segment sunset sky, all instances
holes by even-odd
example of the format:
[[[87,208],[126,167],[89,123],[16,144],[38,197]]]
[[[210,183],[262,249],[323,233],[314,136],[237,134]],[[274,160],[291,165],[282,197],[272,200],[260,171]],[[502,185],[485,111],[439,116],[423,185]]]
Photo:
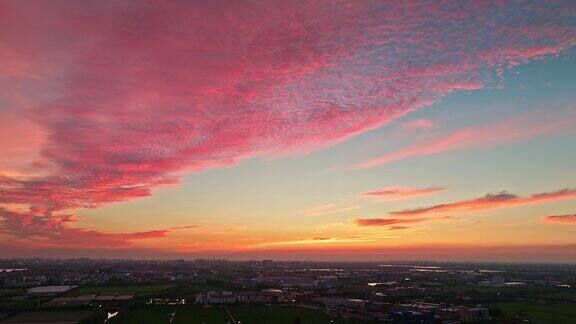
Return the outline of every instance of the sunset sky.
[[[8,0],[0,2],[0,257],[76,257],[189,258],[203,257],[338,260],[408,259],[555,262],[576,262],[576,3],[572,1],[314,1],[144,1]]]

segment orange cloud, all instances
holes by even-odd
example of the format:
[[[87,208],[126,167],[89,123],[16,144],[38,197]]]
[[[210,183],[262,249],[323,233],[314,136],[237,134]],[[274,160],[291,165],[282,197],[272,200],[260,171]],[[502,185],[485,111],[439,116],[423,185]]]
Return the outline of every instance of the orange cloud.
[[[372,218],[370,219],[357,219],[354,221],[356,225],[361,226],[387,226],[401,224],[417,223],[427,221],[427,218],[408,218],[410,219],[402,218]]]
[[[552,215],[543,217],[542,220],[543,223],[556,224],[569,224],[576,225],[576,214],[568,214],[566,215]]]
[[[393,225],[395,226],[391,226],[387,229],[392,230],[402,230],[411,228],[407,226]]]
[[[432,194],[445,190],[445,188],[437,187],[418,188],[414,187],[386,187],[381,189],[373,191],[365,192],[361,193],[361,195],[374,197],[375,198],[386,200],[396,200],[403,199]]]
[[[350,211],[355,210],[360,208],[360,206],[356,205],[340,207],[334,204],[327,204],[325,205],[324,205],[313,207],[305,211],[304,212],[305,215],[310,216],[319,216],[327,214],[341,213]]]
[[[564,189],[554,192],[534,194],[526,197],[521,197],[504,191],[496,194],[488,194],[483,197],[475,199],[459,201],[455,202],[407,210],[392,212],[389,214],[396,216],[411,216],[442,212],[465,211],[470,211],[490,209],[510,207],[545,202],[576,198],[576,189]]]
[[[315,237],[315,238],[295,240],[278,241],[266,242],[259,243],[248,246],[248,248],[278,247],[287,246],[287,247],[294,246],[299,246],[314,245],[347,244],[368,243],[375,242],[379,239],[367,237],[366,238],[352,237],[346,238],[332,237]]]

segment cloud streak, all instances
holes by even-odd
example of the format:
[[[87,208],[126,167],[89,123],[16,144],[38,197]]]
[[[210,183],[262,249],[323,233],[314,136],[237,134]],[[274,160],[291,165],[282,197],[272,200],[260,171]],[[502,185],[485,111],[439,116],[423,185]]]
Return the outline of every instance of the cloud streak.
[[[361,226],[392,226],[400,224],[410,224],[424,222],[430,220],[426,218],[369,218],[367,219],[357,219],[354,221],[356,225]]]
[[[325,245],[336,244],[344,244],[367,243],[375,242],[378,240],[374,238],[349,238],[327,237],[317,237],[317,238],[283,241],[266,242],[255,244],[248,247],[253,248],[257,248],[289,246]]]
[[[543,217],[542,220],[543,223],[552,224],[567,224],[576,225],[576,214],[567,214],[565,215],[551,215]]]
[[[416,119],[404,123],[402,124],[402,128],[410,130],[427,129],[434,128],[437,126],[435,122],[431,120],[427,119]]]
[[[526,205],[547,202],[569,199],[576,199],[576,189],[568,188],[552,192],[533,194],[528,196],[522,197],[504,191],[499,193],[489,194],[479,198],[459,201],[420,208],[391,212],[390,214],[394,216],[418,216],[422,215],[446,212],[463,212],[502,208]]]
[[[379,189],[374,191],[370,191],[361,193],[361,195],[383,200],[397,200],[404,199],[433,194],[445,190],[445,188],[437,187],[428,187],[424,188],[412,187],[405,187],[393,186]]]
[[[455,131],[421,143],[417,143],[358,164],[355,166],[360,169],[375,167],[406,159],[417,157],[434,155],[457,150],[503,145],[515,142],[526,140],[547,134],[556,134],[571,129],[576,121],[576,117],[570,115],[565,117],[552,120],[545,120],[531,116],[526,116],[513,118],[481,126],[475,126],[462,129]]]
[[[325,204],[327,205],[323,205],[310,208],[305,211],[304,212],[305,215],[310,216],[319,216],[329,214],[342,213],[350,211],[359,209],[361,206],[357,205],[345,206],[338,206],[334,204]]]
[[[39,160],[34,161],[35,173],[0,179],[0,203],[29,205],[29,211],[4,217],[1,227],[20,238],[53,237],[39,229],[55,222],[58,229],[79,240],[81,236],[100,238],[98,232],[68,228],[67,210],[90,208],[150,196],[155,187],[178,184],[181,173],[234,165],[247,158],[257,156],[277,156],[320,149],[386,123],[413,110],[423,107],[454,91],[480,89],[491,81],[488,71],[562,53],[576,44],[576,27],[568,23],[574,8],[571,0],[551,3],[497,2],[472,3],[457,1],[410,3],[373,1],[191,2],[165,1],[102,1],[94,2],[52,0],[44,1],[5,1],[0,4],[0,31],[0,59],[0,109],[21,112],[46,133]],[[166,231],[117,235],[119,242],[144,237],[162,237]]]

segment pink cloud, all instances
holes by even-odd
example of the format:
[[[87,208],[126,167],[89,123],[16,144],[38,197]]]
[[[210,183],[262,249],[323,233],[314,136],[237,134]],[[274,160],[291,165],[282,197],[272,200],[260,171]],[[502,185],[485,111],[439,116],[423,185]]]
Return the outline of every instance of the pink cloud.
[[[424,188],[410,187],[386,187],[378,190],[366,192],[361,193],[361,195],[373,197],[378,199],[387,200],[396,200],[403,199],[432,194],[445,190],[444,188],[438,187],[428,187]]]
[[[0,175],[4,174],[15,173],[19,174],[27,171],[25,166],[22,161],[32,160],[38,157],[38,153],[45,138],[45,136],[40,128],[32,122],[24,118],[21,114],[1,111],[1,97],[0,99],[0,111],[2,115],[0,119],[0,157]]]
[[[396,216],[413,216],[444,212],[463,211],[472,211],[511,207],[569,199],[576,199],[576,189],[563,189],[558,191],[553,192],[533,194],[529,196],[522,197],[506,192],[502,192],[494,194],[488,194],[483,197],[469,200],[465,200],[425,207],[393,212],[389,214]]]
[[[505,120],[481,126],[470,127],[458,130],[421,143],[416,143],[412,145],[355,165],[359,168],[370,168],[410,158],[433,155],[457,150],[502,145],[529,139],[546,134],[553,134],[567,131],[572,129],[572,125],[576,122],[576,117],[571,115],[563,118],[556,118],[553,120],[547,120],[537,116],[529,115]]]
[[[0,30],[7,31],[0,35],[0,99],[4,109],[21,111],[47,134],[40,159],[34,162],[35,174],[0,179],[0,204],[29,204],[30,212],[21,214],[23,227],[59,220],[60,211],[79,208],[94,208],[111,203],[146,197],[158,186],[175,185],[183,172],[234,165],[249,157],[285,155],[322,148],[384,124],[415,109],[423,107],[454,91],[480,89],[489,81],[484,70],[510,66],[564,52],[576,43],[575,27],[564,23],[574,10],[571,1],[553,3],[492,2],[472,3],[453,1],[430,4],[373,1],[189,2],[156,1],[84,2],[51,0],[43,1],[5,1],[0,4]],[[22,228],[19,235],[33,237],[50,234]],[[162,236],[166,232],[153,232],[120,238]],[[471,136],[462,133],[451,141],[459,142]],[[99,237],[94,231],[84,230],[81,235]],[[63,226],[71,237],[80,231]],[[513,11],[511,15],[494,15]],[[1,225],[10,229],[10,222]]]
[[[542,218],[542,222],[552,224],[572,224],[572,225],[576,224],[576,214],[570,214],[566,215],[554,215],[546,216]]]

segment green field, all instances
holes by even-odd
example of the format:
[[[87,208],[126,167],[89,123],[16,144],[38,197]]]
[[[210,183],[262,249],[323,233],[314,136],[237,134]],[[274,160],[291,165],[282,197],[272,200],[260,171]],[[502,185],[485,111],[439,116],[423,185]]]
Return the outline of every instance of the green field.
[[[518,319],[522,320],[527,319],[535,323],[560,323],[567,324],[576,323],[576,304],[544,304],[521,302],[507,302],[503,303],[498,303],[489,305],[490,307],[499,308],[507,319]]]
[[[24,292],[24,289],[18,288],[4,288],[0,289],[0,300],[17,295],[18,294]]]
[[[170,288],[170,285],[145,285],[141,286],[111,286],[89,287],[81,287],[73,293],[88,294],[111,293],[133,293],[137,295],[142,295],[153,294],[161,292]]]
[[[198,293],[201,293],[209,291],[218,291],[223,289],[217,286],[212,286],[201,284],[192,284],[194,285],[178,286],[173,286],[168,290],[163,292],[163,296],[176,296],[174,297],[181,296],[192,296]]]
[[[0,301],[0,312],[7,312],[22,311],[32,309],[36,307],[38,303],[38,299],[13,300],[9,299],[4,300]],[[42,298],[44,299],[40,299],[40,303],[46,302],[46,298]]]
[[[21,313],[2,321],[2,322],[7,324],[12,323],[74,323],[82,321],[88,322],[92,323],[89,318],[94,318],[94,323],[96,323],[96,318],[95,320],[96,313],[91,311],[60,311],[58,312],[27,312]]]
[[[228,316],[223,307],[209,307],[193,306],[195,307],[177,308],[166,308],[162,307],[132,310],[123,314],[110,323],[144,324],[157,324],[170,323],[170,319],[173,315],[173,319],[172,323],[179,324],[203,324],[221,323],[225,324],[230,321]]]
[[[551,287],[532,287],[528,286],[506,287],[495,287],[475,285],[471,285],[467,286],[464,286],[464,290],[485,294],[490,294],[494,295],[498,294],[507,296],[528,298],[561,300],[572,301],[576,301],[576,290],[570,289]]]
[[[239,323],[252,324],[293,324],[299,319],[301,324],[318,324],[333,323],[337,324],[352,323],[362,323],[350,321],[340,318],[331,317],[319,310],[298,307],[278,306],[230,306],[229,309],[235,318]]]
[[[155,324],[170,323],[170,317],[174,317],[172,323],[209,324],[224,324],[232,322],[223,306],[204,307],[200,306],[191,306],[179,308],[162,307],[135,309],[120,314],[112,323],[143,324]],[[343,324],[362,323],[357,321],[351,321],[339,318],[334,318],[330,317],[319,310],[296,307],[278,306],[244,306],[235,305],[227,307],[238,323],[249,324],[290,324],[297,323],[297,318],[301,324],[327,324],[325,323]]]

